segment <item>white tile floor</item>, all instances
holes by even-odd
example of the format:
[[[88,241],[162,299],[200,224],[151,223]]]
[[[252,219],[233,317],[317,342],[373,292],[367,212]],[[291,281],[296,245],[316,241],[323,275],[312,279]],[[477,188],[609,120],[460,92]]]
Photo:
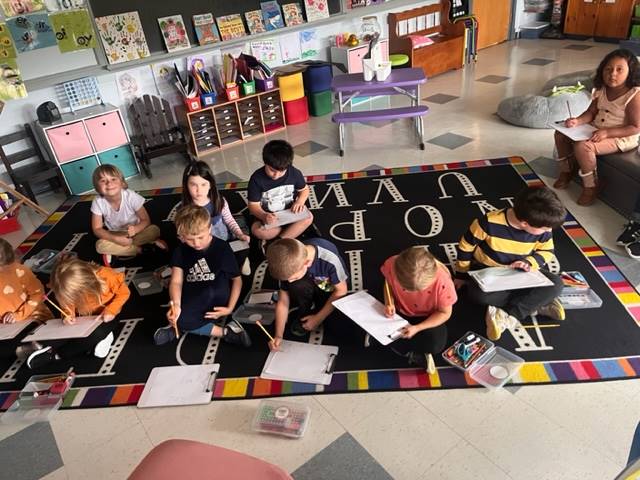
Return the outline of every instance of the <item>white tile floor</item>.
[[[132,407],[59,412],[51,423],[65,466],[45,478],[52,479],[123,478],[154,444],[168,438],[192,438],[248,452],[293,471],[347,430],[394,478],[401,479],[611,479],[624,465],[638,416],[636,412],[640,394],[640,381],[629,381],[587,384],[527,387],[490,393],[479,390],[462,390],[357,394],[301,398],[312,408],[312,421],[302,441],[280,440],[251,433],[250,424],[256,401],[224,401],[205,406],[169,409],[139,410]],[[444,105],[430,104],[425,140],[450,132],[474,139],[454,151],[427,143],[426,151],[419,150],[401,122],[379,127],[359,125],[349,131],[346,157],[336,155],[337,133],[327,116],[289,129],[278,135],[295,145],[310,140],[332,147],[312,155],[295,159],[296,164],[307,175],[358,170],[373,164],[389,167],[519,155],[528,160],[552,154],[552,131],[515,128],[493,115],[501,98],[538,91],[545,81],[560,74],[593,68],[613,45],[583,42],[594,47],[583,52],[562,48],[577,41],[523,40],[481,50],[478,64],[431,79],[422,92],[422,98],[439,93],[461,97]],[[573,203],[578,193],[575,187],[561,194],[572,212],[601,245],[616,249],[615,238],[625,220],[601,203],[583,209]],[[228,171],[244,179],[259,166],[263,140],[255,140],[210,156],[208,160],[216,172]],[[136,178],[130,181],[131,188],[144,189],[178,185],[183,163],[165,160],[153,164],[154,179]],[[28,235],[39,219],[25,213],[22,220],[25,229],[8,237],[15,245]],[[488,74],[511,77],[498,85],[474,81]],[[556,60],[545,66],[522,64],[533,57]],[[61,199],[53,194],[44,201],[52,210]],[[0,437],[5,438],[16,430],[1,428]]]

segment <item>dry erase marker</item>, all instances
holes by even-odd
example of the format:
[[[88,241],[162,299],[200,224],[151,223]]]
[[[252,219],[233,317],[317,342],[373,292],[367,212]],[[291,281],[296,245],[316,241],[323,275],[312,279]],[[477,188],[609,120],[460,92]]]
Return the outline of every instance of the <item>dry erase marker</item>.
[[[567,100],[566,102],[569,114],[569,117],[572,118],[573,118],[573,116],[571,112],[570,105],[569,101]]]

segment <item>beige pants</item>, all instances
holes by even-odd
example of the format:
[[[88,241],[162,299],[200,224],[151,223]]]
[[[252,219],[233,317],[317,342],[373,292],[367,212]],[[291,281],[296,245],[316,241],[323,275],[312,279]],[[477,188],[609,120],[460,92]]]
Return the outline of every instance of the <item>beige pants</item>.
[[[99,254],[109,254],[119,256],[135,256],[138,252],[138,247],[147,244],[152,243],[160,237],[160,230],[157,226],[152,224],[147,227],[132,238],[133,242],[131,246],[123,246],[109,240],[101,239],[96,242],[96,249]]]
[[[620,151],[614,138],[609,138],[599,142],[583,141],[574,141],[559,132],[555,132],[555,142],[558,153],[560,159],[566,158],[569,161],[560,163],[561,170],[566,172],[571,171],[573,156],[577,165],[583,173],[589,173],[595,170],[596,166],[596,155],[604,155]]]

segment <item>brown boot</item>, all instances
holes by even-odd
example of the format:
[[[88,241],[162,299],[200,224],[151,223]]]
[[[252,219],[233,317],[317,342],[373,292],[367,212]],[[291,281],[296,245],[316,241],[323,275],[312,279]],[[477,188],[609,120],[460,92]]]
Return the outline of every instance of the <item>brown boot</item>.
[[[577,204],[583,206],[589,206],[593,204],[597,198],[599,190],[598,186],[593,187],[584,187],[578,199],[577,200]]]
[[[573,176],[573,172],[560,172],[560,173],[553,185],[554,188],[559,189],[566,189],[569,185],[571,182]]]

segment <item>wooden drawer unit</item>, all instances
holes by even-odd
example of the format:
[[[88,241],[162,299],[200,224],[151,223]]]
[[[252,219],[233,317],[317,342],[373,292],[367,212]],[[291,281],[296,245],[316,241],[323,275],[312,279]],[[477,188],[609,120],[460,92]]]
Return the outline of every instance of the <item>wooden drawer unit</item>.
[[[86,127],[96,151],[103,151],[112,148],[119,147],[128,143],[128,138],[123,124],[120,118],[119,112],[112,112],[107,114],[87,119],[85,122]]]
[[[93,153],[93,149],[86,132],[83,122],[78,122],[70,123],[60,127],[51,128],[46,131],[47,136],[54,154],[59,163],[62,163],[84,157]]]
[[[240,123],[242,130],[242,134],[244,138],[250,137],[254,135],[261,134],[263,131],[263,126],[259,100],[256,96],[248,99],[242,100],[237,103],[238,107]]]

